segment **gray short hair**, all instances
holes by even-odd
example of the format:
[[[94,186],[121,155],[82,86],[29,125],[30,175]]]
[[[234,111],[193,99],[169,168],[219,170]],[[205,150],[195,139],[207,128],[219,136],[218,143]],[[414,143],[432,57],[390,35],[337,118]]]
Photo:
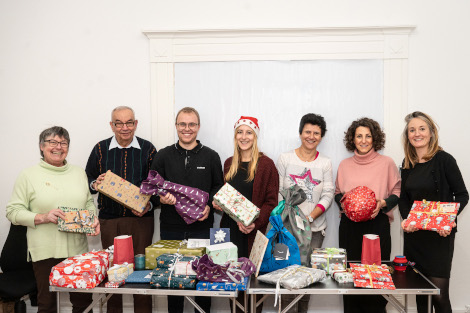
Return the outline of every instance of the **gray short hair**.
[[[68,143],[70,146],[70,139],[68,131],[64,128],[59,126],[53,126],[42,131],[40,135],[39,136],[39,143],[40,145],[44,145],[47,138],[56,136],[64,138]],[[44,156],[43,151],[40,148],[40,153],[43,158]]]
[[[124,110],[130,110],[134,116],[135,119],[135,113],[133,109],[131,107],[127,106],[119,106],[117,107],[116,107],[112,110],[111,115],[111,121],[113,121],[113,116],[114,112]]]

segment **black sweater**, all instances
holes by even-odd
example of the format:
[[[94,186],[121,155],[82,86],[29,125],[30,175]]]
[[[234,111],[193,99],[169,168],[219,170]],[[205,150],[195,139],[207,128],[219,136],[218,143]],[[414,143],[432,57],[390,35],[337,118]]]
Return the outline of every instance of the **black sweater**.
[[[440,151],[430,160],[429,160],[426,168],[431,172],[429,177],[433,177],[434,191],[427,195],[429,197],[425,200],[431,201],[452,202],[456,202],[460,203],[460,208],[458,214],[460,214],[470,199],[462,176],[456,161],[450,154],[444,151]],[[402,219],[406,219],[413,203],[416,200],[420,201],[424,199],[417,199],[413,192],[409,191],[406,186],[409,175],[414,173],[415,168],[401,169],[401,176],[402,180],[401,185],[401,193],[399,201],[399,208]],[[455,233],[456,228],[452,229]]]
[[[219,155],[213,150],[203,145],[197,140],[197,146],[191,150],[187,150],[181,147],[178,142],[165,148],[160,150],[156,155],[150,169],[155,170],[167,181],[200,189],[209,193],[208,205],[212,208],[208,218],[203,221],[196,221],[188,226],[176,211],[173,205],[161,204],[160,225],[161,230],[177,232],[196,232],[213,227],[214,220],[212,203],[213,197],[224,184],[222,167]]]
[[[101,141],[95,145],[89,157],[86,168],[89,184],[97,178],[100,174],[105,173],[109,170],[135,185],[140,187],[143,180],[147,178],[150,166],[156,153],[156,148],[149,141],[136,137],[141,149],[131,147],[122,149],[116,148],[109,150],[109,146],[111,142],[112,137]],[[103,194],[99,193],[98,200],[99,218],[110,219],[120,217],[136,217],[131,210],[127,208]],[[158,197],[153,196],[150,200],[154,206],[158,205]],[[149,211],[144,216],[153,216],[153,211]],[[94,195],[97,191],[90,188],[90,192]]]

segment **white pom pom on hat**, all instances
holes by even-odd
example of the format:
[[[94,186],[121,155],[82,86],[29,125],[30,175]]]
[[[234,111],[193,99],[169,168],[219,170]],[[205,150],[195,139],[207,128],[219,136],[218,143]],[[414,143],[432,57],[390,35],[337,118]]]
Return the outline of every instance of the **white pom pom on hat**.
[[[245,116],[241,116],[239,120],[235,123],[234,128],[235,131],[239,126],[244,125],[246,125],[253,129],[253,130],[256,134],[258,138],[259,136],[260,129],[258,123],[258,119],[257,119],[253,117]]]

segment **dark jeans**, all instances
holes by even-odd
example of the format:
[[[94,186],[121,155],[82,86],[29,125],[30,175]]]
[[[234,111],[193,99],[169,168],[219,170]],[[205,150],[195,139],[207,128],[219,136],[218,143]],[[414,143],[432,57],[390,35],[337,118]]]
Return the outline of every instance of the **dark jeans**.
[[[132,235],[134,254],[145,254],[145,248],[151,245],[154,229],[154,216],[151,217],[124,217],[112,219],[100,219],[101,231],[101,239],[102,245],[105,249],[114,244],[114,237],[121,235]],[[152,296],[146,295],[134,295],[134,312],[139,313],[152,313]],[[107,302],[107,313],[123,313],[122,302],[122,295],[114,294]]]
[[[191,238],[198,239],[210,239],[210,232],[208,228],[207,230],[195,232],[184,232],[160,231],[160,238],[163,240],[182,240]],[[182,313],[184,309],[184,297],[180,296],[168,296],[168,313]],[[196,302],[205,312],[209,313],[211,306],[211,297],[195,297]],[[195,312],[198,313],[198,312],[195,308]]]
[[[44,260],[33,262],[33,268],[36,279],[38,291],[37,300],[38,298],[38,313],[53,313],[57,312],[57,296],[55,292],[49,292],[49,276],[51,272],[51,268],[65,259],[61,259],[50,258]],[[83,312],[92,302],[92,294],[88,293],[79,293],[71,292],[69,294],[72,305],[72,313],[78,313]]]

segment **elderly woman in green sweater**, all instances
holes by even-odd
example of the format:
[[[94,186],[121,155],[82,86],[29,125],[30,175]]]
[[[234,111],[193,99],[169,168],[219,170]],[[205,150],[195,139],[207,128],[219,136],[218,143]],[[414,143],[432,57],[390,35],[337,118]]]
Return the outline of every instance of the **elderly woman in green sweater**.
[[[27,226],[27,239],[29,255],[32,261],[38,288],[38,312],[56,312],[56,297],[54,293],[49,292],[49,274],[52,267],[68,257],[80,254],[88,251],[88,242],[85,234],[59,231],[57,226],[58,218],[65,218],[64,212],[59,207],[85,208],[92,211],[96,210],[92,197],[89,191],[87,177],[83,169],[67,163],[66,159],[70,142],[70,138],[66,129],[58,126],[54,126],[43,131],[39,138],[39,147],[42,158],[38,164],[22,171],[16,181],[12,195],[6,209],[6,216],[13,224]],[[82,312],[92,301],[92,294],[71,293],[70,297],[73,307],[72,312]],[[99,221],[96,217],[92,226],[95,230],[94,235],[98,235],[100,231]]]

